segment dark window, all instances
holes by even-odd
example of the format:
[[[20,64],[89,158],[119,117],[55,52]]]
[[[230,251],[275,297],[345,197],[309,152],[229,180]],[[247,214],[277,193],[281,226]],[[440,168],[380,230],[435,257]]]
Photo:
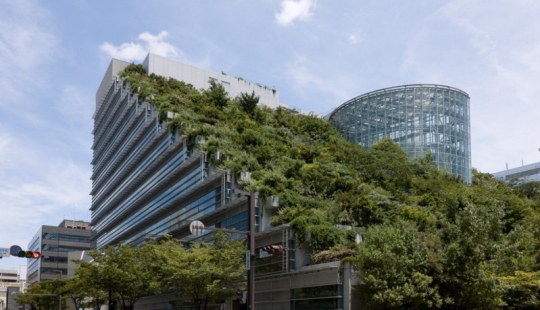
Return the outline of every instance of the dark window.
[[[312,310],[319,309],[323,310],[328,309],[342,309],[342,304],[341,285],[327,285],[325,286],[309,287],[294,289],[291,290],[291,310]]]

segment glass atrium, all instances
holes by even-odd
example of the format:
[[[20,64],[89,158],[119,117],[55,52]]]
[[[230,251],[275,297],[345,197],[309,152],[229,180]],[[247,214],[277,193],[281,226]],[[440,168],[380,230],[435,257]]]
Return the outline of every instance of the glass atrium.
[[[329,120],[336,127],[343,137],[360,145],[368,148],[377,141],[387,137],[399,144],[412,158],[424,157],[430,151],[438,167],[446,170],[459,177],[466,183],[471,183],[470,122],[469,98],[468,94],[458,89],[446,86],[426,84],[414,84],[387,88],[371,92],[354,98],[341,105],[330,114]]]

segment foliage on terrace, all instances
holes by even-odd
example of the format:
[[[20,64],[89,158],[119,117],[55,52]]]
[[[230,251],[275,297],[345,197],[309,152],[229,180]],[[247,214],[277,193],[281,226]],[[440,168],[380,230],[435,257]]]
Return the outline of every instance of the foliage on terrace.
[[[540,238],[540,183],[508,185],[486,174],[473,170],[473,184],[467,185],[434,165],[430,156],[412,161],[392,140],[382,140],[367,150],[344,140],[328,122],[316,116],[300,115],[286,108],[271,109],[254,104],[248,93],[236,98],[229,98],[221,85],[212,82],[208,90],[199,90],[183,82],[147,74],[141,66],[131,65],[124,72],[125,80],[139,96],[156,105],[164,122],[168,111],[176,113],[174,119],[167,121],[171,130],[180,130],[187,138],[191,147],[213,154],[219,151],[225,159],[214,164],[237,175],[243,171],[252,172],[251,181],[240,184],[244,189],[258,191],[262,197],[279,196],[281,210],[271,221],[273,225],[288,223],[294,228],[300,242],[308,242],[320,257],[338,257],[345,247],[356,251],[352,259],[364,279],[359,285],[363,302],[371,309],[428,309],[432,308],[455,309],[531,309],[539,306]],[[354,237],[359,230],[365,231],[363,244],[355,245]],[[199,136],[205,137],[205,143],[197,146],[194,139]],[[352,230],[338,229],[335,224],[353,226]]]

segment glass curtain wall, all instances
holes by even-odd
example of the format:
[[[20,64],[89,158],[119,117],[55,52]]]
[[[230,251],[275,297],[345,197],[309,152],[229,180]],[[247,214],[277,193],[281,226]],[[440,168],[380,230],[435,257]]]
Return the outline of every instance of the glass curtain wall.
[[[343,137],[360,145],[368,148],[376,142],[384,138],[390,138],[397,143],[408,153],[411,158],[420,158],[431,152],[434,161],[439,168],[445,169],[461,179],[466,183],[471,183],[470,122],[470,99],[467,93],[455,88],[439,85],[408,85],[388,88],[372,92],[353,98],[333,111],[329,118],[330,122],[336,127]]]

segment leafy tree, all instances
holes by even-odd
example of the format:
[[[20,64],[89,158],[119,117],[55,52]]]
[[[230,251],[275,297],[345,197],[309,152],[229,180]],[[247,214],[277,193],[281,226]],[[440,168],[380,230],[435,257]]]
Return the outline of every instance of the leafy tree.
[[[506,309],[513,310],[521,309],[524,310],[540,309],[540,272],[534,272],[530,273],[528,272],[516,271],[514,276],[503,277],[500,279],[506,291],[503,298],[507,306]]]
[[[195,310],[208,309],[209,303],[222,302],[228,297],[236,295],[238,291],[242,290],[245,284],[246,271],[244,265],[243,255],[245,250],[244,243],[240,241],[233,241],[223,234],[216,233],[213,245],[204,243],[192,244],[191,250],[187,250],[175,239],[166,239],[157,246],[164,259],[161,273],[163,277],[163,283],[167,283],[167,288],[175,291],[178,296],[184,297],[188,296],[192,299]]]
[[[238,99],[240,106],[246,113],[252,116],[254,116],[257,105],[259,102],[260,97],[255,95],[254,91],[253,90],[251,94],[245,93],[241,93]]]
[[[428,274],[429,267],[427,249],[416,235],[414,228],[404,223],[397,223],[397,225],[380,225],[372,226],[364,236],[364,242],[359,245],[356,258],[356,264],[358,268],[358,275],[360,282],[357,287],[362,302],[367,309],[426,309],[438,307],[443,303],[433,283],[433,279]]]
[[[440,250],[442,257],[442,273],[437,275],[436,281],[439,286],[439,292],[446,302],[446,309],[495,309],[501,306],[503,289],[499,284],[497,278],[488,271],[488,263],[496,252],[496,245],[495,240],[502,236],[502,213],[500,208],[483,208],[470,205],[457,212],[455,221],[444,223],[445,227],[440,231],[443,244]]]
[[[148,244],[141,247],[134,247],[129,244],[108,246],[99,250],[90,251],[89,255],[94,259],[90,262],[82,261],[77,261],[79,267],[76,271],[76,275],[80,277],[81,281],[85,281],[93,288],[94,302],[98,304],[103,292],[107,292],[118,301],[123,310],[132,310],[134,305],[141,296],[154,295],[161,292],[161,281],[158,272],[161,265],[157,255],[151,251],[152,247]]]
[[[62,288],[65,283],[65,280],[59,279],[55,279],[51,280],[46,280],[37,282],[32,285],[23,293],[18,295],[16,300],[18,304],[27,304],[37,308],[41,310],[55,310],[59,308],[59,302],[63,303],[63,297],[58,298],[62,293]]]
[[[223,86],[211,78],[209,81],[210,86],[206,91],[205,89],[204,93],[209,99],[211,103],[215,106],[220,108],[224,108],[228,104],[229,98],[228,100],[228,95]]]
[[[100,309],[108,299],[108,292],[100,287],[97,282],[96,276],[99,272],[99,267],[95,264],[89,264],[82,268],[76,269],[76,276],[68,279],[62,290],[64,292],[70,297],[77,309],[81,307],[85,308]]]
[[[65,295],[73,302],[75,309],[79,309],[86,305],[87,291],[88,288],[85,282],[81,281],[80,277],[75,277],[64,280],[62,287],[58,290],[64,295]]]

